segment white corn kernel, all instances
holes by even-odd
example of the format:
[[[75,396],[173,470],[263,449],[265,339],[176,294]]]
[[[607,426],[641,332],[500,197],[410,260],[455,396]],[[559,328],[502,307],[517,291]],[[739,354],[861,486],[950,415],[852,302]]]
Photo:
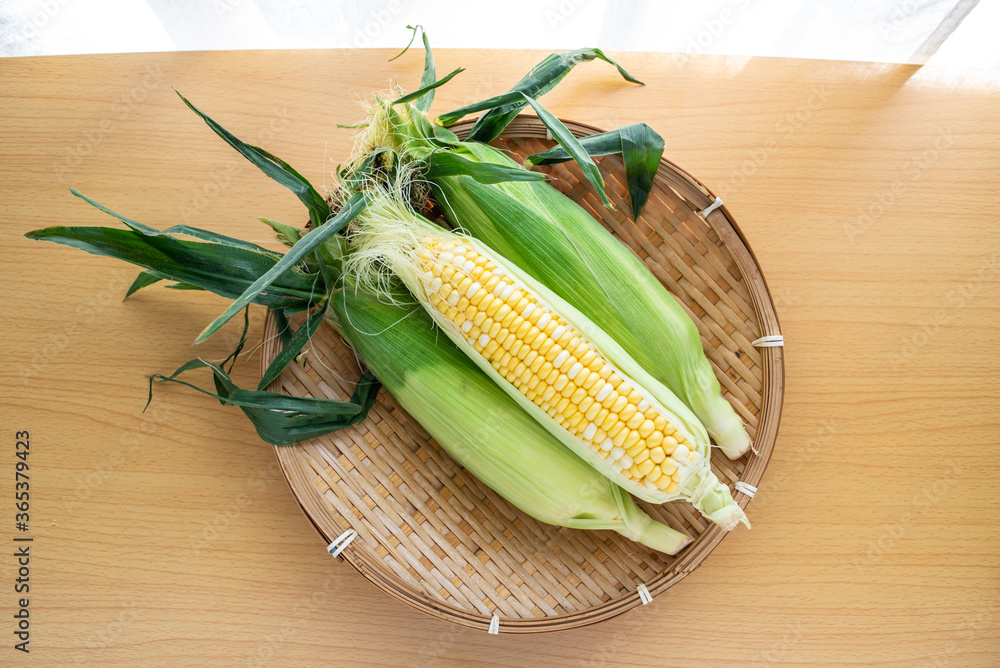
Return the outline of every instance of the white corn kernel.
[[[599,402],[603,402],[610,394],[613,390],[612,386],[608,383],[604,383],[600,390],[595,397],[595,401]]]
[[[590,423],[583,432],[582,437],[585,440],[589,441],[593,438],[596,433],[597,429],[597,425]]]

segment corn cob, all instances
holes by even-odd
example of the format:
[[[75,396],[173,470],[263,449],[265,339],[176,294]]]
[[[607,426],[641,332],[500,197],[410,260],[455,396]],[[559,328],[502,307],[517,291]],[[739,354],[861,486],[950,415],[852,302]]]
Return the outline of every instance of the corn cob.
[[[674,554],[691,542],[688,536],[654,520],[638,508],[627,494],[569,451],[509,397],[449,341],[440,338],[432,321],[416,304],[386,304],[367,293],[348,287],[337,292],[332,303],[335,325],[400,404],[466,469],[528,515],[546,523],[580,529],[612,530],[662,552]]]
[[[351,242],[353,249],[344,269],[362,285],[376,289],[385,284],[384,266],[397,275],[445,332],[479,366],[567,446],[624,489],[648,501],[660,503],[681,498],[689,499],[705,516],[728,529],[747,519],[728,491],[710,471],[708,437],[698,420],[670,391],[652,378],[619,346],[577,310],[478,241],[437,228],[410,210],[399,192],[380,191],[370,196],[368,207],[352,225]]]
[[[486,185],[462,174],[427,175],[450,222],[491,247],[558,295],[598,325],[630,354],[645,370],[679,396],[699,418],[722,451],[733,460],[744,454],[751,445],[742,420],[721,394],[720,384],[703,350],[697,325],[640,260],[581,207],[546,182],[510,181]],[[424,159],[433,148],[422,128],[430,124],[412,106],[372,106],[370,124],[360,145],[369,150],[380,145],[391,147],[406,159]],[[475,142],[453,143],[448,150],[472,162],[518,167],[506,154],[490,146]]]

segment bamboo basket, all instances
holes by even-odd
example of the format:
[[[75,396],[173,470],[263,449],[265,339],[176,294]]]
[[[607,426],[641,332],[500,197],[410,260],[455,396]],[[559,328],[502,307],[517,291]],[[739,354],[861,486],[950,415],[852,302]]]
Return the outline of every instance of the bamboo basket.
[[[585,531],[549,526],[526,516],[464,470],[383,390],[365,423],[302,444],[275,448],[276,456],[299,504],[327,544],[352,530],[357,534],[338,556],[384,592],[432,616],[484,632],[533,633],[568,629],[603,621],[642,604],[646,590],[654,599],[700,565],[726,535],[685,502],[641,506],[655,517],[697,538],[675,558],[663,555],[608,531]],[[716,197],[694,178],[664,158],[642,217],[634,224],[624,212],[630,211],[620,156],[596,158],[617,211],[607,211],[573,162],[546,167],[554,185],[583,205],[644,261],[693,317],[725,395],[746,423],[756,450],[735,461],[713,453],[712,467],[722,482],[758,486],[775,444],[783,396],[783,347],[754,348],[755,339],[780,334],[775,309],[756,259],[725,206],[718,206],[704,217],[699,213],[717,202]],[[270,389],[296,395],[348,399],[360,372],[354,355],[330,326],[323,324],[310,344],[303,365],[290,365]],[[539,119],[523,115],[512,122],[496,144],[524,157],[553,145]],[[264,369],[279,351],[276,321],[267,315],[261,364]],[[578,123],[565,123],[579,137],[601,131]],[[745,508],[752,497],[734,489],[735,499]],[[471,129],[470,121],[451,128],[462,137]]]

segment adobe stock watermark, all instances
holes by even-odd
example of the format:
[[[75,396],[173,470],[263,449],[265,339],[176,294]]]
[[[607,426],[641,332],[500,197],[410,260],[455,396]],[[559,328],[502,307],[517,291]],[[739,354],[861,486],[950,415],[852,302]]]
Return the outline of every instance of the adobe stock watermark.
[[[869,231],[897,202],[915,183],[919,182],[927,170],[933,167],[940,159],[942,154],[954,145],[955,141],[951,127],[939,129],[932,146],[922,150],[905,161],[901,167],[901,177],[893,181],[889,186],[874,193],[868,206],[859,211],[855,219],[844,223],[844,232],[849,242],[853,244],[860,237]]]
[[[750,665],[754,668],[765,668],[780,660],[792,649],[798,644],[803,636],[802,625],[800,621],[797,621],[786,624],[782,636],[776,640],[769,649],[750,657]]]
[[[886,554],[892,551],[897,544],[920,518],[948,496],[954,485],[954,480],[964,472],[962,466],[955,460],[935,469],[940,475],[939,479],[923,488],[919,493],[912,496],[909,501],[909,510],[904,511],[893,523],[880,526],[877,537],[868,540],[864,557],[854,557],[853,562],[858,574],[863,577],[867,575],[867,568],[876,563]]]
[[[732,0],[730,4],[735,8],[723,8],[712,18],[703,21],[700,30],[689,36],[684,55],[687,60],[692,56],[701,54],[713,45],[739,17],[740,13],[745,12],[751,6],[751,0]]]
[[[952,322],[955,312],[974,302],[984,288],[1000,271],[1000,258],[997,251],[980,258],[974,277],[955,288],[950,289],[946,294],[946,305],[937,310],[931,317],[919,323],[917,329],[907,336],[902,338],[899,350],[889,354],[888,359],[893,370],[898,370],[917,357],[920,351],[934,340],[943,328]]]
[[[270,484],[282,478],[280,469],[277,462],[272,462],[268,467],[259,469],[253,474],[246,478],[247,491],[240,492],[230,503],[219,506],[218,510],[212,518],[203,522],[202,527],[189,539],[189,547],[195,556],[200,556],[202,551],[222,535],[241,517],[245,510],[252,506],[256,498],[266,490]]]
[[[434,666],[441,659],[446,657],[449,649],[456,644],[471,631],[468,627],[450,624],[449,629],[440,633],[423,644],[416,654],[423,660],[415,666]]]
[[[613,634],[608,638],[604,638],[596,650],[589,651],[587,659],[578,664],[584,668],[606,668],[610,665],[613,666],[618,665],[620,658],[620,653],[630,646],[629,636],[620,631]]]
[[[136,84],[121,92],[110,106],[108,114],[99,120],[92,128],[81,132],[81,138],[75,144],[65,147],[63,156],[55,170],[56,180],[64,180],[70,172],[81,165],[86,157],[93,153],[132,113],[138,106],[148,98],[150,93],[162,84],[165,76],[159,64],[147,66]]]
[[[782,469],[772,472],[768,471],[767,484],[759,489],[754,495],[753,506],[758,510],[765,505],[780,491],[799,475],[829,443],[833,442],[842,431],[843,424],[834,418],[825,418],[816,425],[813,436],[807,439],[798,447],[791,450],[789,455],[790,459]]]
[[[877,22],[878,29],[883,38],[888,42],[888,38],[905,26],[905,24],[911,20],[916,13],[924,11],[926,3],[921,0],[905,0],[900,3],[892,3],[892,11],[887,19],[883,18]]]
[[[65,315],[61,322],[61,326],[54,331],[47,332],[41,338],[38,346],[33,352],[30,362],[23,363],[17,371],[22,383],[26,386],[69,348],[75,337],[105,310],[115,304],[120,303],[120,298],[134,279],[134,271],[119,267],[108,282],[106,288],[90,293],[88,297],[78,302],[72,310]]]
[[[589,2],[589,0],[560,0],[554,7],[550,7],[545,10],[543,14],[550,30],[554,30],[561,24],[565,22],[576,13],[578,9]]]
[[[321,609],[329,607],[332,611],[336,609],[336,605],[329,602],[335,579],[333,575],[328,575],[322,585],[306,596],[301,597],[287,614],[281,616],[281,622],[275,625],[274,630],[264,635],[263,640],[245,659],[246,666],[273,666],[281,663],[279,650],[282,644],[289,642],[298,634],[300,627],[311,621],[311,616]]]
[[[974,613],[965,616],[959,630],[961,634],[961,639],[967,643],[975,640],[983,629],[995,629],[994,619],[1000,611],[1000,592],[994,590],[988,603]],[[927,665],[937,668],[944,668],[951,663],[952,657],[960,653],[962,648],[958,642],[950,641],[942,646],[934,653],[927,657],[928,661]]]
[[[356,27],[351,44],[351,48],[346,52],[348,61],[352,60],[358,51],[371,46],[373,40],[379,36],[385,29],[391,25],[393,19],[402,11],[403,0],[390,0],[383,7],[369,11],[364,23]]]
[[[71,515],[93,496],[95,492],[131,463],[140,460],[144,445],[166,425],[176,418],[176,408],[166,402],[158,404],[151,405],[143,415],[139,425],[130,429],[121,435],[116,448],[107,454],[103,459],[88,466],[86,471],[77,476],[73,491],[63,497],[64,511]]]
[[[29,21],[16,32],[15,36],[23,42],[29,42],[39,35],[40,31],[52,21],[71,0],[42,0],[36,3],[37,10],[31,14]],[[25,55],[34,55],[32,54],[22,54]]]
[[[748,150],[745,159],[733,168],[725,192],[730,193],[735,192],[768,163],[774,153],[797,132],[812,120],[813,116],[827,104],[829,97],[825,83],[810,86],[808,98],[793,110],[785,113],[774,123],[772,135],[760,146]]]
[[[225,191],[232,183],[232,175],[245,160],[242,156],[234,156],[221,168],[212,172],[209,180],[201,185],[194,188],[190,199],[187,203],[179,205],[179,212],[184,222],[190,222],[210,205],[211,201]],[[289,126],[288,109],[283,107],[279,110],[275,110],[267,125],[256,132],[249,143],[262,146],[271,141]]]
[[[87,648],[94,650],[106,649],[115,645],[120,637],[140,616],[136,603],[132,601],[123,605],[113,620],[89,637],[85,642]],[[64,666],[80,666],[88,664],[94,656],[101,657],[96,651],[86,654],[78,654],[67,664],[60,664]]]

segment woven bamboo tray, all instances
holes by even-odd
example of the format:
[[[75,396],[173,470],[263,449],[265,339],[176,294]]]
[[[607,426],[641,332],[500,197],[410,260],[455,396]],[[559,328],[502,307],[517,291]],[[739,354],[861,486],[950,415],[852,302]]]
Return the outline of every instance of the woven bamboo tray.
[[[365,423],[299,445],[274,448],[282,469],[305,513],[328,544],[351,528],[358,536],[339,555],[384,592],[432,616],[486,632],[497,615],[500,633],[531,633],[567,629],[603,621],[642,604],[637,588],[643,584],[654,598],[698,567],[727,534],[705,521],[688,503],[639,504],[652,515],[697,537],[677,558],[663,555],[608,531],[592,532],[547,526],[521,513],[463,469],[383,390]],[[703,185],[672,163],[663,160],[643,216],[636,225],[625,214],[629,209],[622,162],[618,156],[596,158],[617,211],[606,211],[573,162],[546,168],[556,186],[579,202],[637,254],[690,313],[700,328],[703,343],[727,397],[747,424],[756,451],[734,462],[713,452],[713,468],[720,479],[730,485],[740,480],[757,487],[775,444],[783,395],[783,347],[755,348],[751,342],[760,337],[779,334],[778,320],[761,271],[746,241],[724,205],[703,216],[698,213],[717,200]],[[347,399],[360,372],[354,355],[330,326],[323,324],[310,344],[303,365],[291,365],[271,387],[289,394]],[[511,123],[497,143],[523,157],[552,146],[538,118],[521,116]],[[277,324],[269,314],[264,333],[262,369],[278,354]],[[577,137],[601,132],[591,126],[566,122]],[[744,508],[751,498],[736,490],[733,495]],[[472,123],[462,123],[453,128],[463,138]]]

